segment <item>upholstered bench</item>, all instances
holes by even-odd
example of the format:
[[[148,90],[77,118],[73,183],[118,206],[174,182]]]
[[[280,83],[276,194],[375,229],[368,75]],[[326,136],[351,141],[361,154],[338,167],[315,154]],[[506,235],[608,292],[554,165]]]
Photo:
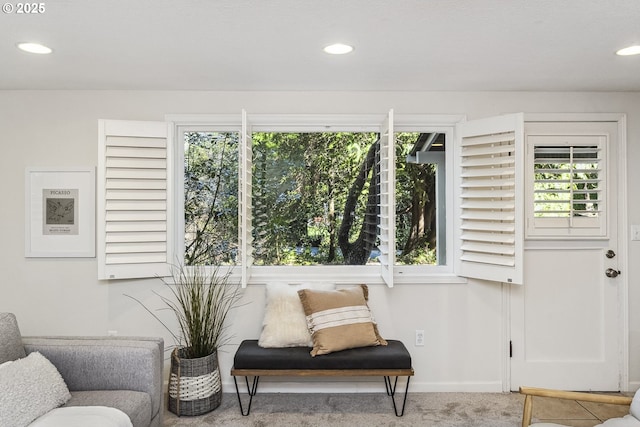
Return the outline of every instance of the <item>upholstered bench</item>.
[[[243,416],[249,415],[253,397],[256,393],[260,376],[319,377],[375,376],[384,377],[386,394],[391,397],[395,414],[399,417],[404,414],[410,378],[414,373],[411,363],[411,356],[402,342],[395,340],[387,340],[388,345],[350,349],[313,357],[310,354],[310,348],[304,347],[280,348],[261,348],[256,340],[245,340],[240,345],[234,357],[234,365],[231,371],[235,385],[240,409]],[[407,379],[402,407],[399,411],[394,397],[399,376],[406,376]],[[246,412],[243,408],[240,392],[237,381],[237,376],[244,376],[249,396],[249,400]],[[253,377],[253,383],[249,385],[249,377]],[[390,380],[395,375],[395,381]]]

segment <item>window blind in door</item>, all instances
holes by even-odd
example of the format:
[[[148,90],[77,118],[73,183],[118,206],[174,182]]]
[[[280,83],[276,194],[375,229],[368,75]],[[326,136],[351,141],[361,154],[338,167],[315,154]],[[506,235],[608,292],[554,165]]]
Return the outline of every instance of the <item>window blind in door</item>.
[[[529,234],[534,235],[561,235],[596,236],[605,234],[606,176],[604,167],[606,163],[605,136],[574,136],[568,135],[563,137],[543,136],[532,136],[528,138],[530,162],[532,175],[532,196],[530,201],[532,208],[529,217]]]

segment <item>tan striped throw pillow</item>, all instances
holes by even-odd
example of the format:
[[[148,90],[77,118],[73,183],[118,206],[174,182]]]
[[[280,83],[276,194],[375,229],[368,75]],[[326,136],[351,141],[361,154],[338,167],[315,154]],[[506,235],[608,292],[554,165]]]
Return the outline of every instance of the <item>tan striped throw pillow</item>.
[[[368,289],[365,284],[354,287],[332,291],[326,291],[305,289],[297,291],[306,315],[308,327],[312,335],[313,343],[312,356],[320,355],[352,348],[382,345],[388,344],[379,334],[375,322],[367,304],[368,296]]]

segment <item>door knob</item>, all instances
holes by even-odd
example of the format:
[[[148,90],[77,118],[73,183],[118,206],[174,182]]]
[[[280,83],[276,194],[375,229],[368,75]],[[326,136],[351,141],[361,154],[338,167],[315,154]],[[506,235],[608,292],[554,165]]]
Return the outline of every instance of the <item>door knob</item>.
[[[610,268],[608,268],[605,272],[606,276],[610,278],[614,278],[618,276],[621,273],[619,272],[621,271]]]
[[[611,259],[615,257],[616,255],[614,251],[612,250],[608,250],[605,255],[607,258]]]

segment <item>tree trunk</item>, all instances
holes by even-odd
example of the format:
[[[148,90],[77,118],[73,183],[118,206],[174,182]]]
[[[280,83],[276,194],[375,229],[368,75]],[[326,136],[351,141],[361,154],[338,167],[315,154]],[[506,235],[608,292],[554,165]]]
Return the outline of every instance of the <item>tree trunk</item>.
[[[434,248],[436,243],[436,221],[435,210],[436,206],[435,199],[435,176],[432,171],[427,168],[423,165],[414,165],[412,173],[410,174],[413,184],[413,190],[412,203],[409,209],[411,214],[410,232],[403,248],[402,255],[406,255],[427,243],[429,248]]]
[[[336,256],[336,235],[335,212],[335,202],[332,193],[329,200],[328,215],[328,220],[329,242],[329,247],[328,258],[327,260],[329,263],[334,261]]]
[[[377,233],[378,195],[378,179],[374,167],[379,144],[379,140],[370,146],[366,156],[361,165],[357,176],[350,188],[345,205],[343,219],[338,234],[338,242],[344,257],[344,263],[348,265],[365,265],[375,245],[375,241]],[[355,241],[349,243],[349,236],[354,223],[357,201],[369,177],[371,172],[367,206],[363,225]]]
[[[426,234],[426,239],[429,249],[435,249],[437,242],[437,225],[436,204],[437,206],[436,197],[436,188],[435,175],[430,173],[430,183],[428,193],[428,200],[430,201],[425,207],[424,223],[429,225]]]

